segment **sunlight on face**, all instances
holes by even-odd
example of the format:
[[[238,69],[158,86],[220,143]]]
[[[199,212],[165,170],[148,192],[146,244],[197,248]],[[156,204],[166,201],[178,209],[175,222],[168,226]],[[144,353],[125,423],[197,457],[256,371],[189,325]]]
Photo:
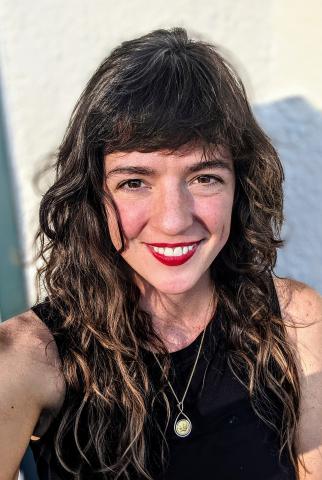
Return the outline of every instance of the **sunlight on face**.
[[[209,267],[227,241],[230,232],[231,218],[235,186],[235,178],[232,159],[229,151],[221,146],[211,158],[203,156],[203,148],[196,148],[181,154],[168,154],[164,151],[156,151],[151,153],[131,152],[116,152],[105,156],[105,188],[109,190],[118,209],[125,236],[126,248],[122,256],[135,273],[138,284],[147,282],[160,292],[171,294],[182,293],[209,282]],[[159,250],[158,259],[153,253],[152,247],[146,244],[164,243],[172,245],[189,242],[195,243],[201,241],[190,258],[181,264],[182,254],[187,250],[177,250],[180,259],[165,258],[165,264],[162,260],[164,254],[172,251]],[[112,241],[116,249],[120,249],[121,245],[115,216],[107,205],[108,225]],[[173,262],[170,266],[167,262]]]

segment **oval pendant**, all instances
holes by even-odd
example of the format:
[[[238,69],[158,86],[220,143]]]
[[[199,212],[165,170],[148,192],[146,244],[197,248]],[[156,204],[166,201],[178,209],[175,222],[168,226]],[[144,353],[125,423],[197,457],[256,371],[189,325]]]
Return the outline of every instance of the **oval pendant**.
[[[175,421],[174,428],[175,433],[180,437],[185,437],[189,435],[192,429],[192,424],[189,418],[182,412],[180,412],[177,417]],[[178,420],[179,416],[183,416],[186,418],[180,418],[182,419]]]

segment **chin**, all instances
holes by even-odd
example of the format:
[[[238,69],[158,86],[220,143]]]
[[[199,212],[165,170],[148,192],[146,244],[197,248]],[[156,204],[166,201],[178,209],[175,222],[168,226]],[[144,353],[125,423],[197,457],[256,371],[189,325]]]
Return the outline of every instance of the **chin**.
[[[169,271],[167,272],[160,272],[156,271],[155,275],[151,275],[151,271],[146,271],[142,270],[140,274],[139,270],[135,270],[131,267],[134,274],[133,280],[140,289],[142,293],[154,290],[162,294],[175,295],[183,294],[201,286],[203,283],[207,284],[210,273],[209,267],[204,269],[196,270],[188,272],[178,272],[176,267],[168,267]],[[171,268],[174,268],[173,273],[171,272]],[[188,276],[190,272],[191,277]]]
[[[168,295],[179,295],[184,293],[190,291],[193,286],[181,287],[180,289],[180,286],[176,286],[172,288],[168,286],[166,286],[163,288],[159,286],[155,286],[155,289],[160,293]]]
[[[157,282],[153,283],[146,280],[145,281],[151,287],[160,293],[170,295],[177,295],[182,294],[188,292],[194,288],[199,283],[200,279],[191,279],[190,281],[186,278],[181,281],[177,278],[173,278],[173,281],[167,279],[163,282]]]

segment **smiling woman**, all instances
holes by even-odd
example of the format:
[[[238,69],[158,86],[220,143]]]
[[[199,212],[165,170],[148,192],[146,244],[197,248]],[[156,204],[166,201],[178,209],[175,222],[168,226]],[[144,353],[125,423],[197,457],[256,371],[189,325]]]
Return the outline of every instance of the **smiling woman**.
[[[152,297],[159,294],[178,295],[198,290],[200,301],[204,303],[204,295],[200,293],[209,291],[211,284],[209,267],[222,249],[229,236],[235,185],[233,163],[230,153],[221,149],[221,158],[218,148],[210,148],[212,157],[208,161],[203,147],[186,146],[173,153],[161,150],[149,153],[134,152],[109,154],[105,158],[105,168],[106,188],[110,193],[118,212],[124,235],[127,243],[122,256],[133,271],[135,283],[153,290]],[[111,209],[107,207],[107,216],[112,242],[117,250],[121,249],[117,220]],[[191,307],[188,302],[184,302],[186,309],[181,303],[179,312],[179,324],[183,325]],[[162,266],[177,266],[185,264],[189,260],[189,268],[171,269]],[[191,249],[183,252],[180,247],[190,242]],[[154,245],[162,248],[165,243],[167,248],[161,250],[148,247]],[[141,174],[141,178],[137,178],[137,174]],[[140,186],[133,188],[133,184]],[[212,180],[204,182],[199,180]]]
[[[321,470],[321,376],[322,308],[319,294],[299,282],[276,278],[273,274],[283,219],[283,170],[276,151],[253,117],[242,83],[233,68],[223,59],[215,46],[189,39],[184,28],[158,30],[120,45],[103,61],[87,85],[76,106],[58,154],[55,181],[43,197],[40,207],[39,256],[43,263],[38,272],[39,285],[47,292],[29,311],[0,325],[0,359],[2,366],[0,382],[0,480],[13,479],[29,440],[41,480],[97,479],[202,480],[303,480],[305,472],[303,459],[310,472],[306,479],[319,480]]]

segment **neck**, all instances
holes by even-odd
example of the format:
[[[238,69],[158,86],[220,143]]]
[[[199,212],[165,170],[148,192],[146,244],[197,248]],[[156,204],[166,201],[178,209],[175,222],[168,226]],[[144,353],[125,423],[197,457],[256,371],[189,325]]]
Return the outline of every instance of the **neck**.
[[[207,325],[213,316],[217,302],[213,290],[213,286],[210,282],[206,285],[201,285],[192,291],[174,295],[166,294],[151,288],[146,288],[141,298],[140,304],[142,309],[150,313],[155,331],[165,343],[169,351],[175,351],[189,345],[200,333]]]

